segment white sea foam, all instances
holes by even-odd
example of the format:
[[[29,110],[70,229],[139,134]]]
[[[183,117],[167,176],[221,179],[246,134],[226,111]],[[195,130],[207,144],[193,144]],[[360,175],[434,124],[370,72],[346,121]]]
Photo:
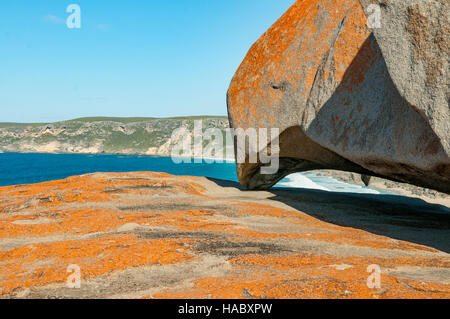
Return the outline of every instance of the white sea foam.
[[[310,179],[304,175],[300,173],[290,175],[277,184],[278,187],[303,188],[314,189],[320,190],[329,191],[329,189],[314,182]]]
[[[290,175],[277,184],[278,187],[303,188],[319,190],[335,192],[340,192],[372,194],[380,194],[380,192],[376,190],[366,187],[354,184],[346,183],[338,181],[330,177],[320,176],[315,175],[311,174],[306,175],[301,173],[297,173]]]

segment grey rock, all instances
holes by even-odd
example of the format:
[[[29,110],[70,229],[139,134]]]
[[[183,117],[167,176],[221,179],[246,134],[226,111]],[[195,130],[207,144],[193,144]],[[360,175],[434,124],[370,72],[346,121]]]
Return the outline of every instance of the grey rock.
[[[238,178],[243,185],[251,189],[268,188],[290,173],[316,169],[334,169],[384,178],[450,193],[450,123],[448,62],[449,58],[449,1],[379,1],[381,13],[381,29],[369,29],[365,13],[370,5],[378,1],[328,0],[319,3],[312,1],[298,1],[254,44],[232,80],[227,96],[230,125],[235,128],[280,128],[280,170],[274,175],[261,175],[261,163],[238,163]],[[270,142],[263,148],[258,148],[259,153],[270,146]]]

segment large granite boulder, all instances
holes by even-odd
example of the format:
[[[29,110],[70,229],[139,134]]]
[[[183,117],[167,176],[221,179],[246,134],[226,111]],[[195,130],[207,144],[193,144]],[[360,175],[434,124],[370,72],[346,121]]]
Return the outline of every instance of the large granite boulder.
[[[450,193],[450,119],[449,98],[450,94],[448,70],[450,36],[448,15],[441,13],[450,11],[450,2],[437,0],[421,1],[321,0],[299,0],[253,45],[231,82],[227,97],[230,123],[233,128],[280,128],[280,170],[272,175],[261,174],[262,163],[238,163],[238,176],[241,183],[248,188],[268,188],[290,173],[314,169],[334,169],[381,177]],[[380,28],[369,28],[368,18],[379,13]],[[257,149],[260,153],[269,143]]]

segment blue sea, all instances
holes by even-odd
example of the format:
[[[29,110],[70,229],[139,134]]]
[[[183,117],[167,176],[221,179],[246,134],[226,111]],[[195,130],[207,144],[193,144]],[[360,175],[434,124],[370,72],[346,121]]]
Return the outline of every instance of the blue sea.
[[[224,180],[237,181],[235,164],[229,162],[209,164],[204,162],[200,164],[175,164],[171,158],[161,157],[125,155],[95,155],[61,154],[34,154],[12,153],[0,153],[0,186],[5,186],[37,183],[47,181],[63,179],[71,176],[97,172],[122,172],[147,171],[164,172],[175,175],[186,175],[215,178]],[[372,194],[387,193],[381,191],[354,184],[343,183],[328,177],[318,176],[313,173],[297,173],[289,176],[280,182],[276,187],[303,188],[314,189],[327,191],[340,192],[368,193]]]

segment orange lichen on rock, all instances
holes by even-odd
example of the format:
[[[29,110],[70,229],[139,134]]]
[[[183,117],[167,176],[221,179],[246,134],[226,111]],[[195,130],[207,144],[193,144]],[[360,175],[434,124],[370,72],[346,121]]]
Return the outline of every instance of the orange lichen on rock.
[[[193,258],[181,245],[182,241],[177,242],[165,240],[142,240],[133,235],[109,236],[99,239],[69,241],[35,244],[17,248],[7,252],[0,253],[0,294],[9,294],[13,289],[35,287],[53,283],[65,283],[68,277],[67,268],[71,265],[76,265],[80,268],[83,278],[87,279],[132,267],[170,264],[189,260]]]
[[[450,292],[448,284],[418,282],[406,279],[399,279],[387,274],[382,275],[382,288],[376,289],[369,288],[367,284],[368,273],[367,267],[370,263],[383,265],[383,260],[370,258],[366,259],[353,257],[343,258],[333,258],[307,255],[274,257],[255,255],[235,258],[229,262],[234,266],[232,276],[217,278],[213,277],[203,278],[194,281],[194,287],[190,289],[180,290],[157,294],[152,297],[157,298],[191,298],[202,299],[207,298],[232,299],[267,298],[271,299],[284,298],[304,298],[308,299],[321,298],[337,298],[342,299],[361,298],[446,298],[450,297]],[[395,264],[400,261],[385,261],[389,265]]]
[[[287,237],[308,239],[334,243],[346,244],[356,246],[360,246],[384,249],[396,249],[414,251],[437,251],[431,248],[421,246],[416,244],[394,240],[384,237],[376,236],[367,232],[350,228],[345,228],[326,223],[302,213],[258,204],[245,203],[235,205],[240,208],[237,213],[244,215],[259,215],[263,216],[290,217],[289,223],[306,227],[316,228],[322,230],[310,233],[306,232],[302,233],[278,234],[279,237],[283,236]],[[250,237],[265,237],[267,238],[275,234],[262,233],[246,230],[235,230],[236,233],[246,233]]]
[[[334,50],[335,68],[325,69],[340,81],[348,67],[369,35],[366,25],[366,18],[362,8],[357,0],[298,0],[252,47],[236,73],[231,84],[228,92],[230,112],[237,127],[258,127],[263,124],[263,118],[279,119],[273,115],[279,113],[284,83],[290,84],[290,89],[296,88],[302,83],[302,91],[305,99],[307,99],[315,80],[323,58],[329,50]],[[259,105],[267,106],[271,110],[262,110]],[[274,123],[273,127],[279,127],[280,123]],[[325,13],[327,18],[322,18]]]
[[[400,206],[396,221],[404,217],[407,222],[396,233],[395,239],[383,230],[392,227],[390,209],[385,213],[369,201],[359,202],[345,194],[338,196],[325,192],[305,193],[307,204],[303,203],[300,190],[294,191],[244,192],[234,182],[225,187],[205,178],[177,177],[166,174],[142,173],[99,173],[40,184],[0,187],[0,296],[22,298],[51,298],[55,297],[96,298],[120,297],[189,298],[448,298],[450,291],[448,276],[450,269],[447,234],[441,227],[448,222],[444,214],[433,211],[437,206]],[[367,285],[367,267],[374,264],[382,269],[382,289],[370,289]],[[69,265],[80,266],[82,289],[68,289],[66,285]],[[415,221],[423,209],[427,209],[427,218],[440,218],[440,223],[430,225]],[[338,222],[331,222],[313,212],[326,209],[330,218],[336,218]],[[421,226],[437,227],[429,238],[423,236]],[[409,232],[420,232],[422,240],[411,241]],[[43,196],[56,198],[50,206]],[[365,216],[354,215],[355,211],[363,212]],[[378,216],[373,222],[370,216]],[[296,208],[297,203],[305,210]]]

